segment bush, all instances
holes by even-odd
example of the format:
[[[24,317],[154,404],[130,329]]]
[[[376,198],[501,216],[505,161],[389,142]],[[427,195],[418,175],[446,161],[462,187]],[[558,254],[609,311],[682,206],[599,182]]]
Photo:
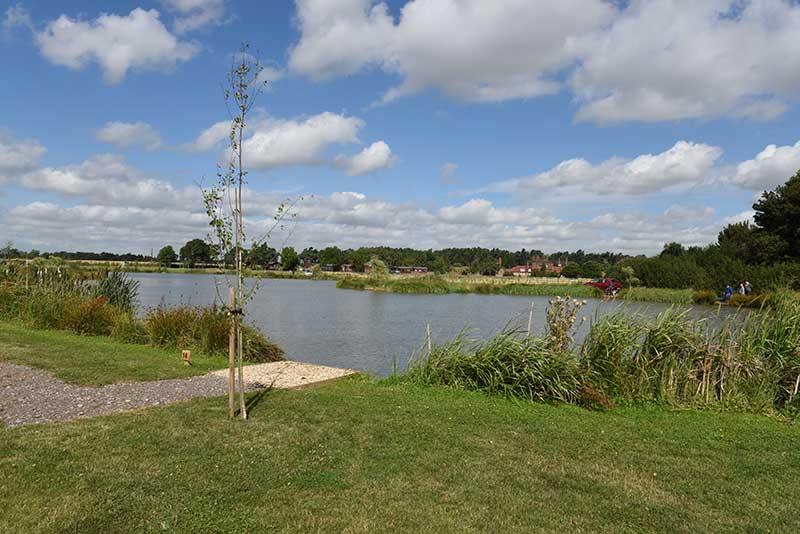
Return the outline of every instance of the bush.
[[[111,336],[121,342],[135,344],[146,344],[148,340],[146,330],[143,322],[136,320],[130,312],[118,312],[111,330]]]
[[[259,330],[247,325],[243,325],[243,355],[245,360],[258,363],[280,361],[284,359],[284,351],[277,345],[268,340]]]
[[[60,325],[62,329],[69,330],[79,334],[90,335],[110,335],[112,331],[118,311],[116,308],[108,303],[104,297],[85,300],[74,305],[67,306],[63,312],[63,319]]]
[[[717,302],[717,295],[712,291],[703,290],[699,291],[694,291],[692,295],[692,302],[696,304],[701,304],[712,305]]]
[[[144,320],[144,328],[151,344],[162,347],[189,348],[208,355],[228,355],[229,347],[230,317],[224,310],[213,306],[205,308],[182,306],[167,308],[161,306],[149,310]],[[256,362],[281,361],[284,352],[254,328],[243,324],[243,343],[244,359]]]

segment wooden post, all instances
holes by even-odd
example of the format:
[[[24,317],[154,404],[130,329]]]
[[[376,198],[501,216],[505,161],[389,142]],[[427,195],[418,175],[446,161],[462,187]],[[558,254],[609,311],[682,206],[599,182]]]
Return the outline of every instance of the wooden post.
[[[532,323],[534,305],[533,301],[531,301],[527,329],[527,337],[531,337]]]
[[[236,341],[236,318],[234,313],[235,307],[235,290],[231,286],[229,295],[230,317],[229,350],[229,415],[232,419],[235,415],[235,363]]]
[[[430,323],[427,323],[426,329],[427,331],[427,345],[428,357],[430,357],[432,351],[431,334]]]

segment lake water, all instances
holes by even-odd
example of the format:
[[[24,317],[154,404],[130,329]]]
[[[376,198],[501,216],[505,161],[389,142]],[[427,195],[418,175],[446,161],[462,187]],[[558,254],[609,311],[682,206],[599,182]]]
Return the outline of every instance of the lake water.
[[[381,376],[390,374],[394,366],[405,371],[409,356],[424,343],[426,324],[430,322],[433,341],[447,341],[465,329],[469,329],[470,337],[488,337],[510,324],[527,326],[530,304],[534,303],[533,330],[539,334],[544,328],[547,297],[463,294],[431,295],[411,295],[338,289],[333,281],[278,279],[262,279],[249,305],[247,318],[284,349],[288,359],[361,370]],[[217,301],[217,283],[220,294],[228,296],[224,277],[198,274],[132,274],[132,278],[140,281],[140,307],[146,308],[164,304],[208,305]],[[589,299],[580,313],[588,318],[615,310],[621,303]],[[628,304],[632,310],[655,314],[666,309],[666,304]],[[717,315],[717,307],[698,307],[691,310],[693,316]],[[588,320],[577,336],[582,339],[588,329]]]

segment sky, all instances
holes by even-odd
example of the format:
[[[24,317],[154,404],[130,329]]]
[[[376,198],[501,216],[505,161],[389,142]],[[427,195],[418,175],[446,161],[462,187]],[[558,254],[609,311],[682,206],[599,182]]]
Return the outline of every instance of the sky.
[[[151,253],[168,244],[177,247],[210,231],[200,188],[214,183],[218,164],[225,162],[229,121],[221,88],[233,56],[244,40],[265,67],[266,89],[259,97],[246,130],[245,163],[249,171],[244,210],[250,236],[261,236],[270,228],[278,205],[289,198],[294,214],[269,236],[272,246],[405,246],[426,249],[479,246],[512,249],[611,251],[651,255],[673,240],[689,246],[712,244],[725,224],[752,219],[752,205],[762,192],[782,184],[800,168],[800,108],[800,3],[788,0],[392,0],[271,0],[265,3],[224,0],[0,2],[0,239],[23,249]]]

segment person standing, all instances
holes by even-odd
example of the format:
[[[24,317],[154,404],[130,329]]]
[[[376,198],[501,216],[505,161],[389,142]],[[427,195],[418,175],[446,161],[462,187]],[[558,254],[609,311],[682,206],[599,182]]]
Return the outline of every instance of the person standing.
[[[745,294],[749,296],[752,292],[752,287],[750,283],[746,280],[744,283]]]
[[[745,288],[743,283],[740,283],[740,285],[738,289],[738,293],[741,295],[745,295]]]

